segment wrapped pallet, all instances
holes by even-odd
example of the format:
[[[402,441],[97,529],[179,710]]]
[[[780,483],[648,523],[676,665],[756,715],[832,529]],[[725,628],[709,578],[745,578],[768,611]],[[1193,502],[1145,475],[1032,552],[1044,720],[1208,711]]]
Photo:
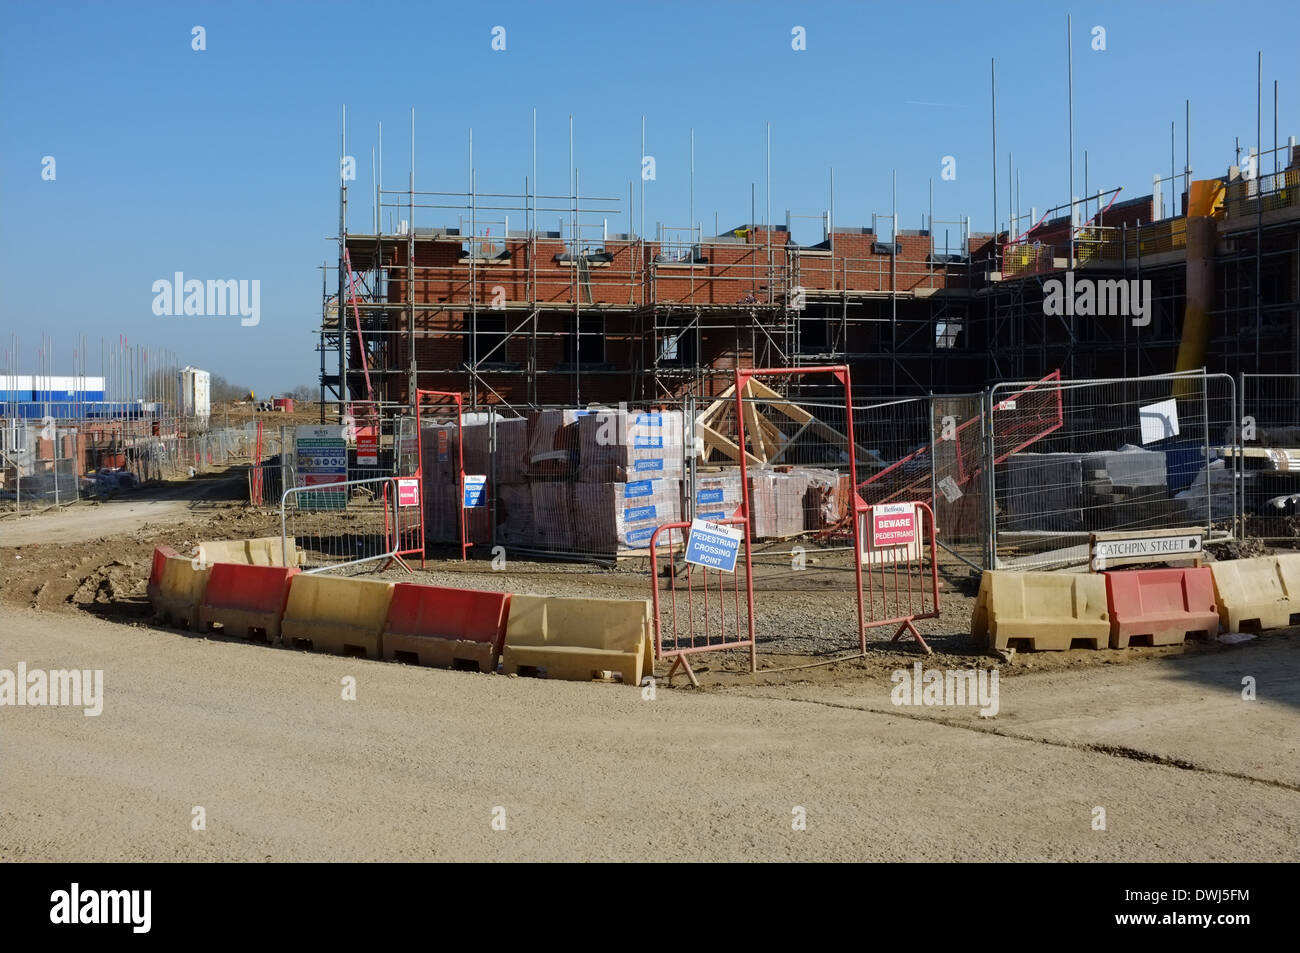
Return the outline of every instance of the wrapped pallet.
[[[574,484],[566,480],[533,480],[529,485],[532,503],[533,537],[533,546],[546,552],[569,553],[578,552],[574,514]]]
[[[527,431],[527,474],[530,479],[568,477],[576,472],[579,453],[578,420],[591,412],[572,410],[529,411]]]
[[[657,478],[680,479],[683,469],[683,420],[681,411],[639,411],[620,408],[594,410],[578,420],[579,450],[579,481],[587,483],[623,482]]]
[[[421,426],[421,466],[425,481],[444,484],[459,483],[459,455],[458,436],[459,426],[455,423],[426,423]]]
[[[739,471],[734,469],[715,473],[698,473],[696,479],[695,502],[695,518],[714,521],[732,517],[743,502],[742,486]]]
[[[464,465],[466,474],[486,475],[497,486],[526,483],[528,459],[528,421],[524,418],[496,418],[494,422],[476,419],[485,415],[467,415],[463,433]],[[495,460],[491,451],[491,440],[493,427],[496,441]]]
[[[609,555],[647,551],[654,532],[661,524],[681,521],[681,481],[673,479],[649,479],[631,482],[579,483],[575,485],[574,509],[577,515],[578,539],[582,551]],[[667,546],[670,536],[677,542],[681,541],[680,530],[662,533],[658,544]]]
[[[807,481],[804,503],[804,528],[809,531],[819,531],[836,525],[847,513],[847,502],[851,497],[846,494],[850,480],[848,476],[833,470],[814,468],[806,468],[801,471]]]
[[[804,499],[808,488],[808,477],[800,470],[789,472],[761,471],[749,474],[751,513],[751,535],[757,539],[776,539],[796,536],[805,533]]]
[[[534,517],[531,485],[526,484],[503,484],[497,488],[497,543],[506,547],[530,548],[535,544]]]

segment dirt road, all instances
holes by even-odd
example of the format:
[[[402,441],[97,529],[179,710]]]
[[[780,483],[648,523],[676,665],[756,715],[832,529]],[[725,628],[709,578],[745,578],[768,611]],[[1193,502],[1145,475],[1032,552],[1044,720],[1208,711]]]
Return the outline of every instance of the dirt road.
[[[633,687],[552,682],[430,670],[205,639],[77,615],[0,608],[0,669],[80,667],[104,670],[105,707],[98,718],[72,708],[0,707],[0,857],[7,860],[714,859],[1300,860],[1300,779],[1297,775],[1299,636],[1272,636],[1236,649],[1128,666],[1100,685],[1095,670],[1020,675],[1001,680],[1000,713],[989,723],[967,709],[893,708],[889,678],[691,691],[659,688],[653,701]],[[1258,675],[1258,701],[1241,701],[1241,676]],[[343,700],[342,679],[356,678],[356,701]],[[192,830],[194,808],[205,810],[206,830]],[[806,811],[806,830],[792,830],[796,807]],[[1096,807],[1106,810],[1106,830],[1093,830]]]

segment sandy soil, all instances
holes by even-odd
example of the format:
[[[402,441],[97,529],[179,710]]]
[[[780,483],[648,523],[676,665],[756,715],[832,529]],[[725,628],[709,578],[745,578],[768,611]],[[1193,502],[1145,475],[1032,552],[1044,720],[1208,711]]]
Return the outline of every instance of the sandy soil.
[[[553,682],[431,670],[199,638],[88,618],[0,609],[0,666],[103,668],[106,700],[99,718],[68,708],[0,708],[0,857],[10,860],[125,860],[817,859],[1300,860],[1300,795],[1295,780],[1296,690],[1262,690],[1259,702],[1236,701],[1241,665],[1294,680],[1300,660],[1296,638],[1271,639],[1245,651],[1207,655],[1185,670],[1162,665],[1132,666],[1119,686],[1103,686],[1084,671],[1014,679],[991,726],[968,713],[890,708],[887,681],[710,692],[659,690],[651,701],[633,687]],[[357,679],[356,701],[342,700],[341,679]],[[1094,807],[1106,808],[1107,830],[1092,830]],[[206,831],[191,829],[194,807],[205,808]],[[807,830],[792,830],[795,807],[806,810]]]

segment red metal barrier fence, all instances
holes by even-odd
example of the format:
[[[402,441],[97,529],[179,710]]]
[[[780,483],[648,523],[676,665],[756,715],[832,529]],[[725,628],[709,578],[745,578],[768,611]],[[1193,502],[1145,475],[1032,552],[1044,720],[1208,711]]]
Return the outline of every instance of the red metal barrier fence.
[[[891,641],[897,642],[906,631],[930,655],[931,651],[914,624],[915,620],[939,617],[938,566],[936,556],[936,524],[931,506],[923,502],[865,505],[859,500],[856,509],[858,526],[859,606],[865,620],[862,644],[865,652],[865,628],[898,625]]]
[[[751,671],[756,670],[755,638],[750,537],[747,519],[730,518],[711,521],[718,524],[739,527],[742,533],[745,574],[742,581],[739,564],[732,574],[689,563],[678,564],[679,550],[683,556],[688,546],[690,522],[661,524],[652,535],[649,549],[654,617],[655,659],[673,659],[668,678],[682,667],[693,684],[698,684],[688,658],[692,654],[745,647],[749,647]],[[662,593],[659,580],[661,565],[667,570],[667,585]],[[667,541],[662,552],[659,547],[659,536],[667,531]]]

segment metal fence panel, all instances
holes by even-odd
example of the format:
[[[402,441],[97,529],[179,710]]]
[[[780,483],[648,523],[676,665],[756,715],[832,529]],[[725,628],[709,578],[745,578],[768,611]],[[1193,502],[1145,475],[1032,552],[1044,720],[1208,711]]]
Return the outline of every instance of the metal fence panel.
[[[1300,374],[1242,374],[1240,384],[1242,417],[1241,428],[1241,462],[1243,521],[1243,536],[1265,540],[1274,545],[1300,543]]]
[[[992,469],[990,565],[996,568],[1049,569],[1086,565],[1089,532],[1202,526],[1213,539],[1235,535],[1237,511],[1235,389],[1231,376],[1195,373],[1108,380],[1045,381],[1034,384],[1005,383],[992,386],[986,399],[988,446],[995,463]],[[1058,412],[1060,425],[1049,425]]]

